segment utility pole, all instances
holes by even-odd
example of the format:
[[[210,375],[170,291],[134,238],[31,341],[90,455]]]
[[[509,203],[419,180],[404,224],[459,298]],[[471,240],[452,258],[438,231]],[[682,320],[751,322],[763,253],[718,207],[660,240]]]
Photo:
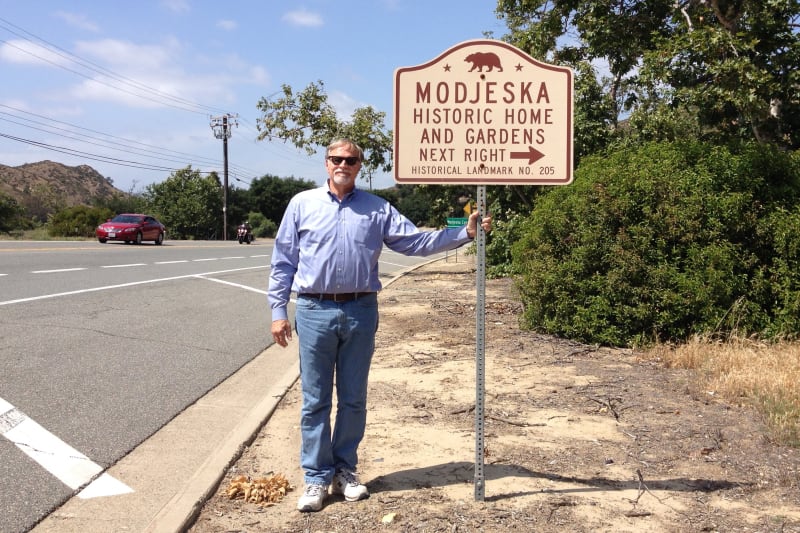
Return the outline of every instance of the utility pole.
[[[228,186],[228,157],[227,142],[232,133],[231,126],[238,126],[236,119],[239,115],[233,115],[229,113],[224,115],[215,117],[211,117],[210,125],[216,138],[223,140],[224,173],[223,196],[223,240],[227,240],[227,208]]]

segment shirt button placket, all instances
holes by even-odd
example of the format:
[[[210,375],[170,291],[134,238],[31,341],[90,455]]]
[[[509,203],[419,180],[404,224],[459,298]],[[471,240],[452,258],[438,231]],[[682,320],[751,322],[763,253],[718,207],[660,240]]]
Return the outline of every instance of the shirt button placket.
[[[339,208],[339,214],[338,218],[339,226],[337,230],[339,240],[338,251],[339,258],[337,260],[336,276],[337,282],[336,286],[337,292],[341,292],[343,280],[344,251],[345,223],[345,214],[340,203]]]

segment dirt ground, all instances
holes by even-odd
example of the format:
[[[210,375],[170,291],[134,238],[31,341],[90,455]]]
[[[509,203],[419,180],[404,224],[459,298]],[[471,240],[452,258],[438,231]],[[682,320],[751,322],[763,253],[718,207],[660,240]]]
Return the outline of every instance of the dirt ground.
[[[475,285],[474,256],[459,259],[432,263],[394,282],[381,293],[381,321],[371,375],[367,433],[360,449],[360,474],[372,497],[352,504],[332,495],[319,513],[300,513],[294,509],[303,485],[299,465],[299,393],[297,383],[203,509],[191,531],[195,533],[392,531],[415,532],[676,532],[699,531],[742,532],[800,532],[800,450],[771,444],[757,413],[746,405],[733,405],[715,398],[714,391],[699,390],[691,372],[665,369],[631,350],[596,347],[520,330],[517,323],[521,308],[509,279],[486,280],[485,499],[475,499]],[[261,477],[271,473],[283,473],[295,488],[280,504],[265,506],[227,499],[223,493],[233,476]]]

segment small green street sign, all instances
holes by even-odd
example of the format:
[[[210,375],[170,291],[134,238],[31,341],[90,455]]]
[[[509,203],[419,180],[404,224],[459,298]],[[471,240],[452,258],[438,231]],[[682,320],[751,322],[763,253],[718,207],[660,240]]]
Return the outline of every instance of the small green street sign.
[[[447,228],[455,228],[464,226],[467,224],[468,218],[464,217],[458,218],[447,218]]]

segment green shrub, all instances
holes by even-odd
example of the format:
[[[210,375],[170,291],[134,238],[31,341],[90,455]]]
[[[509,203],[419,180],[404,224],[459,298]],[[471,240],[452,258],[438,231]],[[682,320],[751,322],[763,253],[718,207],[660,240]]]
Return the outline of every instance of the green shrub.
[[[521,214],[509,210],[501,217],[493,213],[492,230],[487,238],[485,251],[488,277],[498,278],[513,275],[513,265],[512,250],[513,244],[519,240],[524,227],[525,217]]]
[[[273,238],[277,232],[277,225],[263,214],[256,212],[250,212],[248,215],[248,220],[252,228],[253,235],[257,238]]]
[[[779,215],[796,203],[800,191],[798,165],[789,156],[763,146],[744,146],[737,155],[726,149],[697,142],[656,143],[584,158],[572,185],[552,189],[537,201],[531,216],[527,218],[512,249],[513,265],[524,307],[523,324],[537,330],[589,342],[613,345],[629,345],[685,339],[696,333],[798,334],[798,324],[787,316],[797,310],[798,222],[796,209],[793,217]],[[784,240],[774,240],[767,235],[780,226]],[[784,245],[783,255],[775,248]]]
[[[56,237],[83,237],[90,238],[95,236],[95,230],[98,225],[113,217],[114,213],[109,208],[95,207],[91,207],[80,205],[64,209],[52,215],[48,223],[48,231],[51,236]]]
[[[765,288],[765,300],[775,303],[775,315],[768,329],[769,335],[779,338],[797,337],[800,330],[800,206],[795,206],[792,210],[778,209],[763,220],[758,231],[765,240],[773,243],[774,258],[764,278],[760,280],[760,286]]]
[[[25,221],[24,217],[25,211],[24,207],[20,206],[16,199],[0,191],[0,233],[11,233],[11,231],[20,229],[25,226]]]

